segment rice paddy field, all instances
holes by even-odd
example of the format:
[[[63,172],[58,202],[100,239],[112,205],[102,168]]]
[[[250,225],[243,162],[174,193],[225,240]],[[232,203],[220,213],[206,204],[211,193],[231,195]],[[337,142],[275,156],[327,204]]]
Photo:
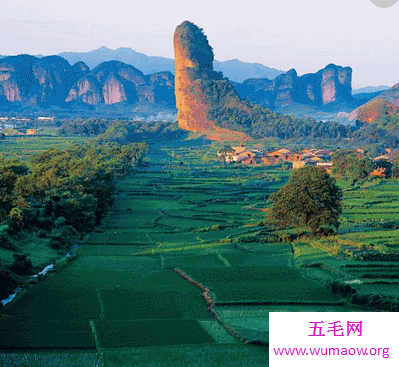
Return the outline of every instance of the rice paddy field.
[[[329,253],[305,243],[269,242],[261,222],[269,205],[267,197],[287,181],[290,172],[261,167],[224,167],[220,164],[201,162],[199,148],[155,147],[151,149],[149,167],[119,182],[114,206],[101,226],[84,238],[76,258],[37,285],[19,293],[15,300],[0,311],[0,366],[252,366],[268,366],[268,312],[308,311],[343,312],[364,310],[346,303],[302,271],[302,265],[322,262],[327,266],[315,269],[328,277],[337,276],[331,269],[352,279],[363,279],[358,285],[360,292],[383,292],[388,295],[397,295],[398,262],[357,261],[346,257],[331,257]],[[347,244],[359,243],[380,245],[395,250],[398,229],[389,227],[392,221],[399,221],[399,201],[395,202],[399,189],[396,181],[377,181],[369,187],[345,191],[344,225],[335,240]],[[210,290],[218,319],[211,314],[198,283]],[[228,331],[232,330],[251,343],[245,345]],[[177,273],[178,268],[195,281],[189,282]],[[376,282],[382,278],[390,283],[380,288]]]

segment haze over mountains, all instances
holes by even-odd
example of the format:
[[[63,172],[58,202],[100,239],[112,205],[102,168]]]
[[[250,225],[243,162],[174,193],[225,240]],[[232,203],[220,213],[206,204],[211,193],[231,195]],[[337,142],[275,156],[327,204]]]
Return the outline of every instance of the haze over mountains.
[[[175,63],[174,59],[161,57],[149,56],[135,51],[130,48],[119,48],[114,50],[104,47],[85,53],[68,52],[62,53],[57,56],[35,56],[23,55],[0,58],[0,108],[15,108],[23,106],[58,106],[72,108],[103,105],[138,106],[149,104],[156,109],[175,109],[174,83]],[[294,69],[285,72],[254,63],[246,63],[236,59],[222,62],[213,61],[213,69],[229,79],[241,98],[247,98],[251,101],[280,112],[301,115],[314,115],[327,110],[334,113],[329,117],[341,111],[348,112],[378,95],[386,86],[368,87],[352,93],[351,80],[352,69],[331,64],[314,73],[298,76]]]
[[[137,52],[130,48],[120,48],[113,50],[106,47],[101,48],[88,52],[76,53],[78,52],[66,52],[58,54],[68,61],[71,65],[77,62],[82,61],[92,69],[105,61],[117,60],[131,65],[140,70],[145,74],[150,74],[162,71],[168,71],[174,74],[175,70],[174,59],[155,56],[148,56],[142,53]],[[250,78],[265,78],[272,79],[285,72],[283,71],[274,69],[258,63],[248,63],[235,59],[226,61],[214,61],[214,67],[216,71],[220,71],[228,78],[236,82],[240,82]]]

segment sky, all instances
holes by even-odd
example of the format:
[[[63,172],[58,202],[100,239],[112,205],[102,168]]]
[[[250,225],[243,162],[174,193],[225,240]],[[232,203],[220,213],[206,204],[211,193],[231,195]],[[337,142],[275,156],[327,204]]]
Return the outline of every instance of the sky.
[[[203,29],[214,51],[215,59],[221,61],[236,59],[247,62],[260,63],[273,68],[286,71],[292,68],[296,69],[299,75],[315,72],[331,63],[343,66],[350,66],[353,70],[353,88],[359,88],[364,86],[391,85],[399,83],[399,34],[398,30],[399,2],[388,8],[380,8],[372,3],[385,0],[256,0],[235,1],[203,0],[199,1],[175,0],[154,1],[150,0],[134,1],[113,0],[108,2],[85,0],[1,0],[0,11],[0,31],[2,35],[0,46],[0,55],[33,54],[52,55],[67,51],[86,52],[105,46],[112,49],[126,46],[149,56],[160,56],[173,58],[173,35],[175,27],[187,19]]]

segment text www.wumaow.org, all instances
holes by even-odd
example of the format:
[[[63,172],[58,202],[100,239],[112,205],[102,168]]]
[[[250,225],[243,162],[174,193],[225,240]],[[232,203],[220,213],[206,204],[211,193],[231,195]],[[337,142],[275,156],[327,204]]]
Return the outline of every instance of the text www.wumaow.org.
[[[274,355],[279,356],[379,356],[383,358],[389,358],[389,348],[336,348],[320,347],[322,348],[273,348]]]

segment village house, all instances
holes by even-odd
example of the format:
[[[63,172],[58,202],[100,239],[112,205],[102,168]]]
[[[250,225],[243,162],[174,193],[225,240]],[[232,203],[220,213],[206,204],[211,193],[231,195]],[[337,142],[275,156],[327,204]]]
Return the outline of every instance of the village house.
[[[266,156],[270,156],[278,159],[284,161],[291,161],[292,156],[293,154],[294,153],[289,150],[284,148],[282,148],[266,154],[268,155]]]
[[[374,159],[374,167],[373,171],[369,174],[370,176],[381,177],[390,177],[392,174],[392,168],[393,164],[388,155],[383,155],[385,156],[379,156]]]
[[[251,157],[246,157],[240,161],[242,164],[247,165],[254,165],[261,164],[262,162],[261,158],[256,156],[249,156]]]
[[[279,159],[272,156],[269,156],[265,155],[267,156],[262,156],[261,159],[262,164],[269,166],[275,165],[279,163]]]
[[[311,166],[315,167],[317,166],[317,162],[308,160],[303,160],[299,161],[296,161],[292,162],[292,169],[297,169],[302,168],[306,166]]]
[[[317,167],[321,167],[321,168],[325,169],[325,171],[329,174],[331,174],[332,168],[332,164],[333,166],[332,162],[317,162]]]

